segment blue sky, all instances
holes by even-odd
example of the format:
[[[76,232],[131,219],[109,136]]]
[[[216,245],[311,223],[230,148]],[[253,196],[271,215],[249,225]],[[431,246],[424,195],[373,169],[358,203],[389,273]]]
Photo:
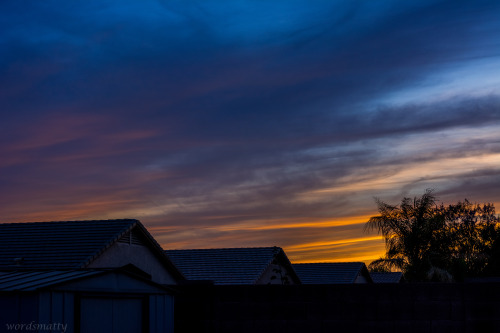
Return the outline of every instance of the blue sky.
[[[374,234],[362,233],[363,223],[376,212],[374,196],[395,204],[404,196],[421,195],[426,188],[435,188],[438,198],[446,204],[460,200],[500,203],[500,3],[493,1],[91,1],[21,1],[0,3],[0,207],[4,222],[77,219],[139,218],[165,248],[185,248],[281,245],[294,261],[370,260],[383,253],[383,242]]]

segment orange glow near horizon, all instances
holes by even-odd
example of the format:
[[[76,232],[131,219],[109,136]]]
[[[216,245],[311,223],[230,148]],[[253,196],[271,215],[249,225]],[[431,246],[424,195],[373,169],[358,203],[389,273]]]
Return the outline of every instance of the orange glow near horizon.
[[[297,263],[362,261],[368,264],[372,261],[383,256],[385,252],[383,237],[375,233],[365,234],[362,227],[371,215],[369,216],[358,216],[311,222],[290,221],[278,219],[270,222],[254,221],[228,225],[202,227],[206,232],[214,232],[217,236],[206,241],[198,242],[197,246],[193,246],[193,241],[188,240],[190,236],[196,236],[196,230],[193,235],[189,232],[178,235],[174,227],[152,226],[148,228],[150,232],[157,236],[164,248],[172,249],[179,248],[187,249],[200,248],[245,247],[279,246],[283,248],[290,260]],[[287,241],[276,244],[275,241],[284,233]],[[268,242],[260,240],[262,233],[269,238]],[[177,235],[169,236],[170,232]],[[251,240],[255,237],[255,243]]]
[[[132,207],[138,203],[133,200],[120,199],[119,195],[99,197],[95,197],[87,201],[82,201],[78,204],[66,205],[61,206],[59,210],[36,210],[32,212],[25,212],[22,222],[63,220],[90,219],[137,218],[144,224],[149,231],[165,249],[235,247],[248,247],[279,246],[283,248],[291,261],[296,263],[362,261],[368,263],[383,256],[385,252],[385,246],[382,236],[374,232],[367,234],[363,232],[363,226],[371,216],[377,215],[376,210],[371,214],[366,215],[339,217],[329,219],[299,218],[278,218],[267,220],[260,220],[250,216],[245,220],[246,215],[224,216],[211,215],[200,218],[201,221],[211,221],[204,225],[199,223],[189,227],[185,226],[180,223],[176,225],[163,225],[160,219],[155,222],[151,221],[149,213],[145,217],[128,215],[124,216],[119,207]],[[242,222],[224,224],[220,222],[228,218],[238,219]],[[116,213],[102,214],[111,207]],[[4,221],[6,222],[21,222],[19,221]],[[497,208],[499,203],[494,203]]]

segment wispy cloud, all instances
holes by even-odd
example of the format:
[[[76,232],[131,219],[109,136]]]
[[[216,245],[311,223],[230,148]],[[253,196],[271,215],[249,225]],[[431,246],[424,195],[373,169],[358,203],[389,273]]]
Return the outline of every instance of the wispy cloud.
[[[497,68],[500,61],[500,5],[495,1],[458,2],[454,1],[317,2],[293,1],[219,3],[215,2],[147,1],[139,2],[80,1],[69,5],[53,1],[0,4],[0,45],[4,51],[0,56],[0,205],[3,221],[132,217],[141,219],[166,248],[280,245],[296,260],[368,260],[383,251],[383,243],[362,232],[361,225],[375,212],[374,196],[397,204],[402,195],[418,195],[427,187],[436,188],[441,201],[463,200],[500,202],[498,193],[500,109],[500,81]]]

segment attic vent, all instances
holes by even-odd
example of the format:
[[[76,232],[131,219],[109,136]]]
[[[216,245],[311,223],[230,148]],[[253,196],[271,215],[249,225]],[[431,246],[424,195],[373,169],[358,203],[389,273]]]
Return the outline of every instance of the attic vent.
[[[123,243],[139,245],[144,245],[144,242],[142,241],[142,237],[137,231],[133,230],[131,232],[127,232],[122,238],[118,240],[118,242]]]
[[[24,258],[22,257],[17,257],[19,258],[14,258],[13,260],[15,265],[17,266],[21,266],[23,264]]]

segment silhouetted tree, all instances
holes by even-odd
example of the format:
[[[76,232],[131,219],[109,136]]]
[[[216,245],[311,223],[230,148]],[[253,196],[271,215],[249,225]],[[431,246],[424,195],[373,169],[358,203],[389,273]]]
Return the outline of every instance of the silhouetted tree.
[[[466,199],[463,201],[446,207],[440,206],[441,213],[444,217],[446,227],[443,231],[440,240],[440,252],[446,253],[447,263],[447,270],[451,272],[456,279],[460,280],[468,276],[482,276],[488,274],[486,267],[495,261],[497,256],[494,255],[493,243],[498,244],[500,233],[499,224],[500,220],[495,214],[495,207],[491,204],[483,204],[485,205],[473,204]],[[489,273],[495,273],[491,268]]]
[[[371,263],[368,268],[373,271],[386,271],[394,269],[401,270],[408,281],[446,281],[461,280],[468,276],[479,276],[496,273],[500,267],[500,244],[499,217],[495,216],[495,207],[491,204],[479,205],[471,203],[467,200],[449,206],[437,205],[435,197],[432,190],[428,190],[419,198],[403,198],[400,205],[393,206],[376,199],[380,215],[371,217],[365,226],[365,230],[371,230],[375,229],[384,236],[386,247],[386,256]]]

